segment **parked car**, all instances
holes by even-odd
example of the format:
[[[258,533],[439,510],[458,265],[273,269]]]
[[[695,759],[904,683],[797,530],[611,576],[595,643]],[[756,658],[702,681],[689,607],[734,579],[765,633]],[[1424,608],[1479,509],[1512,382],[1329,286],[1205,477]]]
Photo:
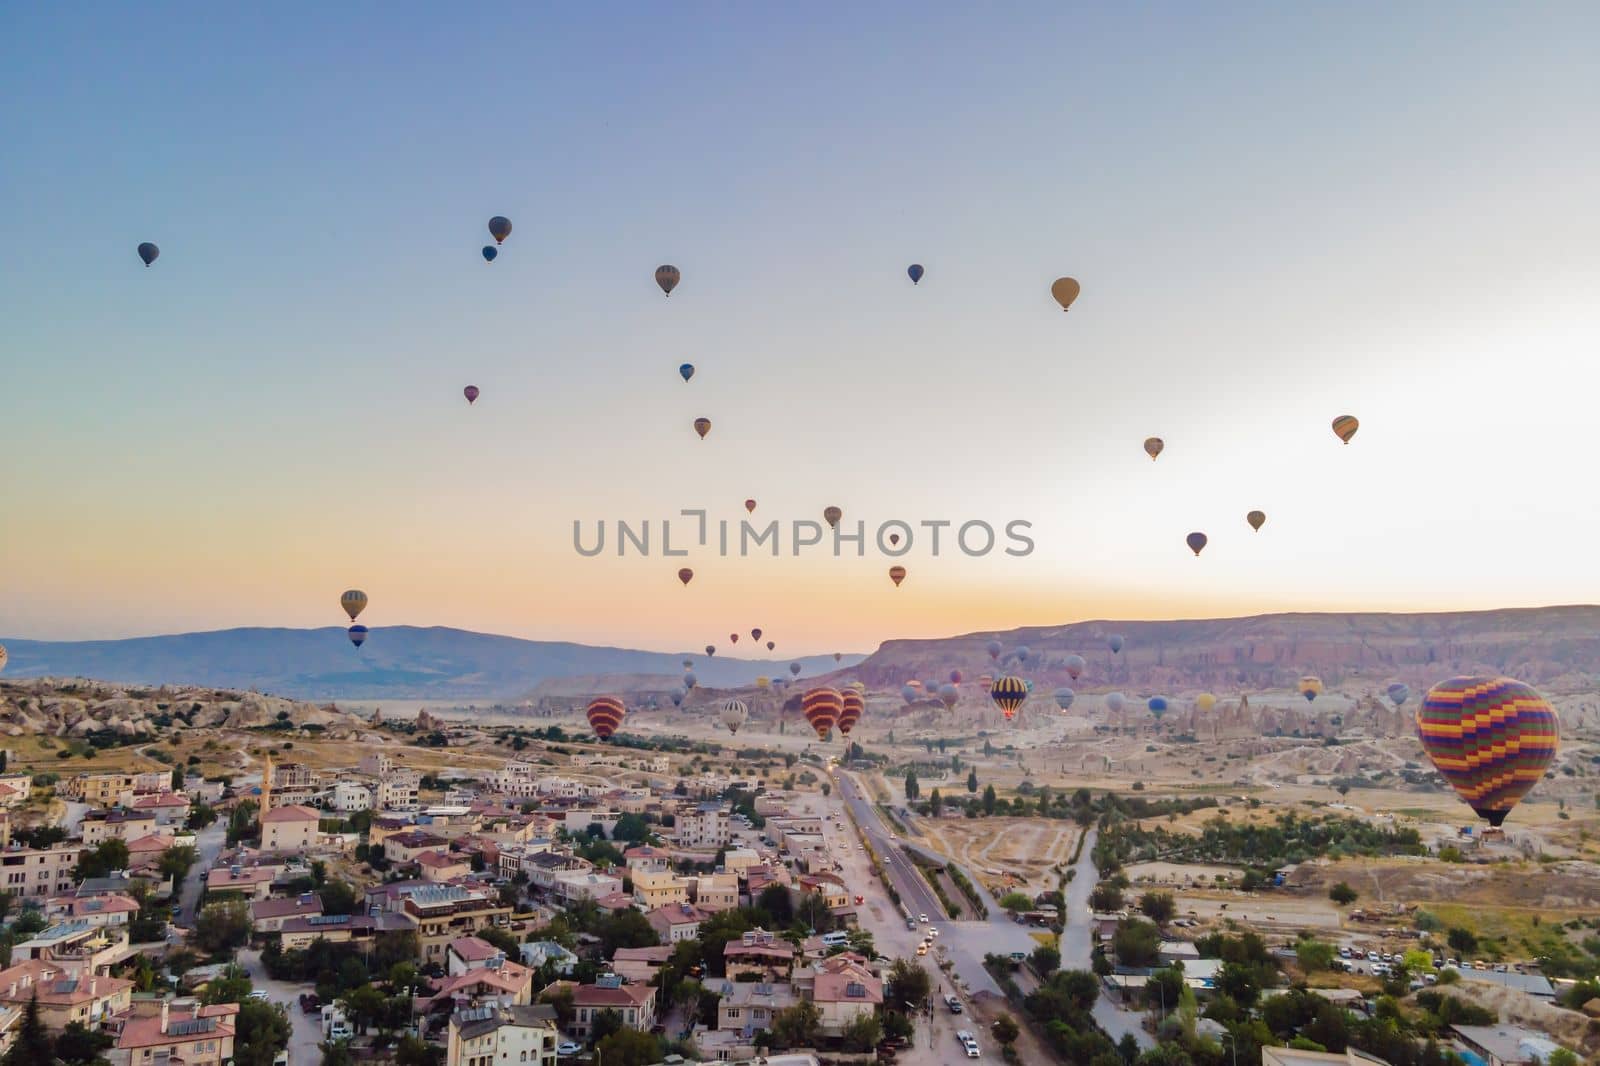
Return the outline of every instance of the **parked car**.
[[[582,1050],[580,1045],[571,1041],[566,1041],[559,1043],[556,1049],[558,1056],[577,1056]]]
[[[959,1014],[963,1013],[963,1006],[958,997],[953,994],[947,994],[944,998],[946,1004],[951,1014]]]

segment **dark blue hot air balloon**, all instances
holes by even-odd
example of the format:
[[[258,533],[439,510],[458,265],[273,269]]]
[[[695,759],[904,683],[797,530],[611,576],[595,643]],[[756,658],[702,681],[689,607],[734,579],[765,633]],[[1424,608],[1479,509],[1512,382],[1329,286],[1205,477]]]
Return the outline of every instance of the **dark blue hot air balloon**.
[[[906,269],[908,275],[915,285],[919,282],[924,273],[924,269],[922,265],[918,264],[913,264]]]
[[[497,247],[491,245],[482,247],[482,255],[486,262],[490,262],[494,261],[498,255],[498,251]]]
[[[348,628],[347,633],[352,644],[359,649],[365,642],[367,638],[369,630],[365,625],[355,624]]]
[[[685,382],[688,382],[694,376],[695,368],[692,364],[688,363],[680,364],[679,372]]]
[[[149,267],[159,255],[159,248],[153,243],[145,242],[138,245],[137,252],[146,267]]]

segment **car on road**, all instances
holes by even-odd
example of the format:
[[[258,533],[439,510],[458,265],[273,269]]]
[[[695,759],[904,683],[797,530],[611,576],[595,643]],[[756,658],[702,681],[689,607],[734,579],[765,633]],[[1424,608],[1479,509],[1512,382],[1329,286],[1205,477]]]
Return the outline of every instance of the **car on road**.
[[[948,994],[943,998],[951,1014],[959,1014],[963,1013],[963,1006],[958,997],[953,994]]]
[[[931,926],[927,933],[931,937],[938,937],[940,934],[938,927]]]
[[[559,1044],[556,1049],[558,1056],[577,1056],[582,1050],[580,1045],[571,1041],[566,1041]]]
[[[254,990],[249,993],[249,999],[253,1001],[264,1002],[270,1001],[270,994],[264,990]]]
[[[915,919],[908,917],[906,920],[906,926],[908,930],[914,930],[918,927]]]
[[[918,921],[921,923],[928,923],[929,919],[926,913],[923,913],[918,915]]]
[[[928,952],[928,944],[925,942],[921,942],[916,949],[916,955],[919,957],[926,956]]]

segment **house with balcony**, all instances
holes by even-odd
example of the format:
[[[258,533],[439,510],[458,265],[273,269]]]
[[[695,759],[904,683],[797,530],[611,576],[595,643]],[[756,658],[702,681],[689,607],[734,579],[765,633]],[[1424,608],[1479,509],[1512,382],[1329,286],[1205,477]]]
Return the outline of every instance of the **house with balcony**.
[[[451,1015],[446,1036],[446,1066],[556,1066],[560,1036],[553,1007],[544,1004],[508,1006],[491,1005],[462,1008]]]
[[[115,1047],[107,1055],[113,1066],[223,1066],[234,1059],[238,1004],[201,1005],[191,1000],[176,1002],[164,998],[159,1001],[136,1001],[121,1028]]]
[[[94,1029],[111,1017],[127,1010],[131,1003],[133,981],[92,974],[80,975],[51,962],[28,959],[0,971],[0,1004],[25,1009],[32,1000],[37,999],[41,1020],[48,1029],[58,1031],[75,1022]]]
[[[623,1026],[647,1032],[656,1024],[655,989],[649,986],[624,984],[616,974],[598,976],[594,984],[578,986],[573,993],[574,1018],[570,1028],[578,1036],[587,1036],[597,1015],[606,1010],[614,1011],[621,1017]]]

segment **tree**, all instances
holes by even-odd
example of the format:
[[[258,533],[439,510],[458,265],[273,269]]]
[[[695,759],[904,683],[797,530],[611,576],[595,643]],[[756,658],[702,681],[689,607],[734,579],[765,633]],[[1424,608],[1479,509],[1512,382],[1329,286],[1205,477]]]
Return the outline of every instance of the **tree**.
[[[331,881],[324,884],[318,895],[322,905],[323,913],[329,915],[347,915],[356,913],[360,900],[355,889],[348,883],[341,881]]]
[[[653,946],[659,943],[659,935],[641,912],[632,908],[624,908],[606,916],[600,923],[596,933],[601,939],[604,957],[610,958],[618,948],[633,948]]]
[[[914,770],[908,770],[905,781],[904,789],[906,797],[908,801],[913,801],[917,800],[920,794],[920,785]]]
[[[126,842],[118,838],[111,838],[101,842],[96,848],[83,853],[74,870],[74,877],[79,880],[106,877],[113,871],[126,869],[129,863],[129,852]]]
[[[1242,1007],[1248,1008],[1254,1005],[1260,995],[1261,987],[1255,968],[1246,964],[1230,962],[1224,962],[1218,971],[1214,984],[1218,991],[1230,997]]]
[[[1569,1049],[1562,1047],[1552,1052],[1546,1061],[1547,1066],[1579,1066],[1580,1061],[1577,1055]]]
[[[1336,951],[1331,944],[1311,939],[1306,939],[1298,942],[1296,946],[1296,957],[1301,968],[1308,973],[1328,970]]]
[[[776,1012],[770,1031],[774,1044],[784,1049],[814,1046],[820,1034],[820,1011],[813,1002],[803,1001],[793,1006]]]
[[[1123,966],[1138,967],[1154,966],[1159,960],[1160,935],[1155,925],[1140,919],[1122,919],[1118,923],[1112,942],[1117,959]]]
[[[1452,927],[1447,934],[1447,942],[1450,948],[1463,956],[1471,953],[1477,949],[1478,945],[1477,937],[1469,930],[1459,927]]]
[[[975,769],[970,769],[966,782],[966,787],[969,794],[976,794],[978,790],[978,780]]]
[[[985,787],[982,798],[982,807],[985,815],[993,815],[995,811],[997,803],[997,798],[995,790],[991,784]]]
[[[520,953],[520,943],[515,936],[503,929],[497,927],[489,926],[478,931],[475,935],[489,943],[513,961],[517,959]]]
[[[1164,925],[1175,917],[1177,907],[1172,893],[1150,892],[1141,896],[1139,900],[1140,911],[1159,925]]]
[[[929,807],[932,816],[937,817],[941,815],[943,807],[943,799],[939,788],[934,788],[930,796]]]
[[[650,835],[649,826],[641,815],[633,813],[625,813],[619,817],[613,830],[612,839],[625,841],[635,844],[646,842]]]
[[[756,901],[756,909],[761,911],[770,918],[770,925],[774,927],[783,927],[792,923],[794,912],[793,903],[789,887],[775,883],[763,889]]]
[[[271,1066],[278,1052],[287,1047],[291,1032],[290,1022],[282,1007],[273,1003],[254,1000],[248,1000],[241,1004],[236,1020],[235,1066]]]
[[[1345,882],[1341,881],[1331,886],[1328,892],[1328,897],[1337,904],[1343,906],[1353,903],[1358,897],[1358,892]]]
[[[1025,894],[1017,891],[1005,893],[997,902],[1002,908],[1014,914],[1032,909],[1033,903],[1032,899]]]
[[[211,1005],[228,1003],[241,1004],[247,1000],[254,986],[247,971],[237,965],[227,967],[219,976],[207,982],[202,999],[203,1004]]]
[[[1002,1046],[1009,1047],[1019,1036],[1020,1032],[1017,1024],[1010,1014],[1001,1014],[991,1026],[991,1033]]]
[[[92,1030],[79,1022],[73,1022],[68,1024],[55,1041],[55,1056],[60,1062],[77,1066],[93,1066],[104,1061],[102,1053],[114,1045],[115,1041],[110,1035],[98,1030]]]
[[[249,938],[251,930],[251,918],[248,904],[242,901],[209,904],[202,908],[197,917],[194,928],[194,943],[207,953],[217,954],[231,951],[245,944]]]
[[[1033,951],[1031,959],[1033,968],[1037,973],[1044,977],[1048,977],[1060,967],[1060,953],[1058,948],[1047,944],[1042,944]]]
[[[1121,890],[1117,885],[1109,882],[1101,882],[1096,884],[1091,892],[1089,900],[1091,908],[1096,912],[1105,913],[1111,913],[1121,910],[1124,902]]]
[[[1179,970],[1169,967],[1154,970],[1147,979],[1144,998],[1147,1006],[1171,1011],[1177,1007],[1185,986],[1183,975]]]
[[[171,879],[175,884],[184,881],[197,859],[197,852],[194,847],[185,845],[168,848],[161,855],[158,866],[158,871],[163,877]]]
[[[368,1028],[380,1024],[385,1016],[385,998],[379,990],[370,985],[362,985],[348,992],[343,1000],[344,1011],[358,1032],[365,1033]]]
[[[892,964],[888,975],[889,993],[885,998],[897,1003],[922,1004],[931,994],[931,979],[928,973],[923,967],[912,960],[899,958]]]
[[[4,1066],[33,1066],[52,1062],[54,1054],[51,1038],[40,1016],[36,992],[29,1000],[13,1044],[1,1061]]]
[[[855,1016],[844,1028],[841,1034],[845,1050],[851,1052],[859,1053],[871,1051],[883,1037],[883,1026],[876,1013],[864,1011]]]
[[[621,1029],[596,1043],[599,1060],[610,1066],[647,1066],[660,1061],[661,1055],[660,1041],[652,1035],[632,1029]]]
[[[622,1015],[618,1011],[607,1008],[600,1011],[594,1015],[591,1023],[590,1036],[591,1041],[598,1044],[606,1039],[610,1035],[624,1029]]]

